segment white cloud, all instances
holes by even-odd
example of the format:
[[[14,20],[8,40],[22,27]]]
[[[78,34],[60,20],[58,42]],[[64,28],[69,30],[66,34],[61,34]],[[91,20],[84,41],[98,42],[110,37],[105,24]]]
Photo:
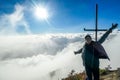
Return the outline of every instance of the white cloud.
[[[17,36],[0,36],[1,41],[0,44],[1,44],[0,49],[0,59],[1,57],[0,66],[0,75],[1,75],[0,79],[3,80],[25,80],[45,80],[49,80],[52,78],[55,80],[64,76],[67,76],[71,69],[76,69],[76,67],[79,67],[79,64],[76,64],[79,62],[77,58],[74,56],[73,51],[75,48],[73,43],[79,40],[78,37],[81,35],[77,34],[70,34],[66,35],[62,34],[47,34],[45,35],[35,35]],[[71,63],[72,61],[73,65],[77,65],[76,66],[72,66]],[[71,66],[69,67],[67,69],[67,66]],[[47,74],[47,79],[46,77]],[[44,54],[45,53],[47,54]],[[77,62],[74,62],[75,61]]]
[[[85,34],[44,34],[42,35],[34,35],[16,36],[0,36],[0,59],[0,80],[57,80],[67,76],[72,69],[73,69],[77,72],[79,72],[83,70],[84,69],[82,65],[81,55],[74,55],[73,51],[77,50],[82,47],[84,43],[83,41],[84,39],[83,38]],[[119,33],[117,36],[108,37],[110,38],[103,44],[109,54],[110,58],[111,58],[111,66],[115,68],[118,67],[120,67],[119,62],[116,61],[119,59],[119,50],[118,48],[120,47],[119,43],[120,35]],[[104,67],[108,65],[106,64],[110,64],[110,62],[108,62],[104,60],[104,61],[101,62],[101,66]],[[113,44],[114,42],[114,46]]]
[[[119,40],[120,42],[120,33],[117,33],[116,37],[115,35],[113,35],[111,36],[109,40],[104,43],[104,46],[110,58],[110,61],[102,61],[101,65],[105,67],[104,64],[110,65],[109,64],[111,65],[113,69],[115,69],[119,67],[120,67],[119,63],[120,57],[119,59],[120,56],[119,51],[120,45]],[[112,36],[115,38],[111,38]]]
[[[15,6],[15,11],[11,14],[5,14],[1,16],[0,17],[0,22],[1,20],[0,25],[0,30],[1,28],[0,33],[1,34],[17,34],[18,33],[17,29],[22,26],[23,26],[25,31],[27,32],[25,33],[29,33],[27,34],[31,33],[30,28],[29,30],[29,25],[28,24],[24,18],[24,7],[18,4],[16,5]]]
[[[75,49],[71,47],[66,47],[71,43],[73,43],[77,41],[82,38],[77,38],[81,35],[77,34],[70,34],[66,35],[62,34],[48,34],[44,35],[35,35],[17,36],[0,36],[1,42],[0,41],[1,47],[0,55],[2,60],[0,62],[0,69],[2,69],[0,75],[1,73],[2,77],[0,77],[0,79],[9,80],[7,79],[15,80],[13,79],[30,80],[38,80],[34,78],[41,78],[41,76],[43,80],[44,76],[48,75],[47,78],[50,78],[50,76],[54,75],[55,73],[56,75],[58,74],[58,72],[61,76],[57,76],[58,77],[64,76],[60,74],[62,73],[61,72],[67,75],[68,72],[70,72],[71,68],[75,67],[73,66],[72,66],[66,70],[67,65],[69,66],[72,61],[71,61],[73,54],[73,50]],[[9,73],[13,71],[15,72],[11,74]],[[32,75],[33,72],[36,75]],[[69,48],[71,48],[70,50],[68,53]],[[6,70],[4,73],[3,71],[6,69]],[[22,79],[20,78],[22,75]],[[28,74],[25,76],[23,75]],[[6,75],[7,77],[4,76]],[[73,64],[75,64],[74,62]],[[65,71],[64,69],[65,67]],[[45,79],[47,80],[49,79]],[[45,53],[47,54],[44,54]],[[60,55],[57,55],[58,54]],[[70,54],[72,55],[69,55]],[[77,60],[76,61],[77,63]],[[12,70],[13,69],[15,70]]]
[[[56,34],[48,34],[46,35],[33,35],[17,36],[0,36],[0,41],[1,39],[0,45],[1,43],[0,48],[1,46],[0,51],[0,59],[2,60],[16,58],[24,58],[34,56],[32,55],[45,54],[54,55],[58,53],[56,52],[59,52],[65,48],[69,43],[72,43],[80,40],[81,39],[82,41],[82,38],[79,37],[79,34],[76,35],[75,33],[76,36],[73,36],[73,34],[69,35],[71,34],[67,35],[61,34],[62,35],[58,34],[54,35]]]

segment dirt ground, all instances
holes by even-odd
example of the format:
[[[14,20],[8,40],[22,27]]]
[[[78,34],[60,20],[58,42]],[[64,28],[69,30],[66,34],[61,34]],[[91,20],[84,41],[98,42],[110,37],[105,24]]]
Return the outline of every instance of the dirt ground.
[[[120,75],[118,70],[113,70],[115,71],[108,71],[107,73],[100,75],[100,80],[120,80]],[[86,78],[86,76],[84,72],[76,74],[70,73],[69,77],[62,79],[63,80],[85,80]]]

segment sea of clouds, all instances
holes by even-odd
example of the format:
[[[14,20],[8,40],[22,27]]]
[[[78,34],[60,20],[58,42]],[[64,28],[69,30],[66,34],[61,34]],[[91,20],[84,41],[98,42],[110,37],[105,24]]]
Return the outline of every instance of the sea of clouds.
[[[84,44],[84,36],[87,34],[82,34],[78,33],[74,34],[64,34],[60,33],[62,34],[49,34],[33,35],[29,35],[9,36],[0,36],[0,80],[44,80],[59,80],[69,75],[72,69],[76,71],[76,73],[81,72],[85,69],[84,68],[82,64],[81,55],[82,54],[76,55],[74,55],[74,51],[75,51],[81,48]],[[112,61],[104,60],[100,60],[101,62],[100,67],[103,68],[107,67],[107,65],[112,65],[110,66],[114,69],[118,69],[116,68],[120,67],[118,60],[119,62],[119,55],[120,57],[119,51],[120,43],[119,45],[120,37],[120,33],[114,33],[116,34],[111,34],[103,44],[111,60]],[[101,36],[102,34],[98,35]]]

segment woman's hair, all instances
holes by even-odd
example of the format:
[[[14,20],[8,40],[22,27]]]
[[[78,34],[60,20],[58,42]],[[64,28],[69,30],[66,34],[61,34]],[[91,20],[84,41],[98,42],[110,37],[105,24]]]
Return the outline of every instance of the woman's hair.
[[[85,37],[85,39],[88,37],[92,39],[90,35],[88,33]]]

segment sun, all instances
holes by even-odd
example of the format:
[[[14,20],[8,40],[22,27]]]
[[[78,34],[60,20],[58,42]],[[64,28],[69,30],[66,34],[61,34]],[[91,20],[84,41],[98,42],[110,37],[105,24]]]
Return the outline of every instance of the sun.
[[[35,16],[40,19],[47,19],[48,17],[48,12],[46,8],[44,7],[36,7],[35,10]]]

